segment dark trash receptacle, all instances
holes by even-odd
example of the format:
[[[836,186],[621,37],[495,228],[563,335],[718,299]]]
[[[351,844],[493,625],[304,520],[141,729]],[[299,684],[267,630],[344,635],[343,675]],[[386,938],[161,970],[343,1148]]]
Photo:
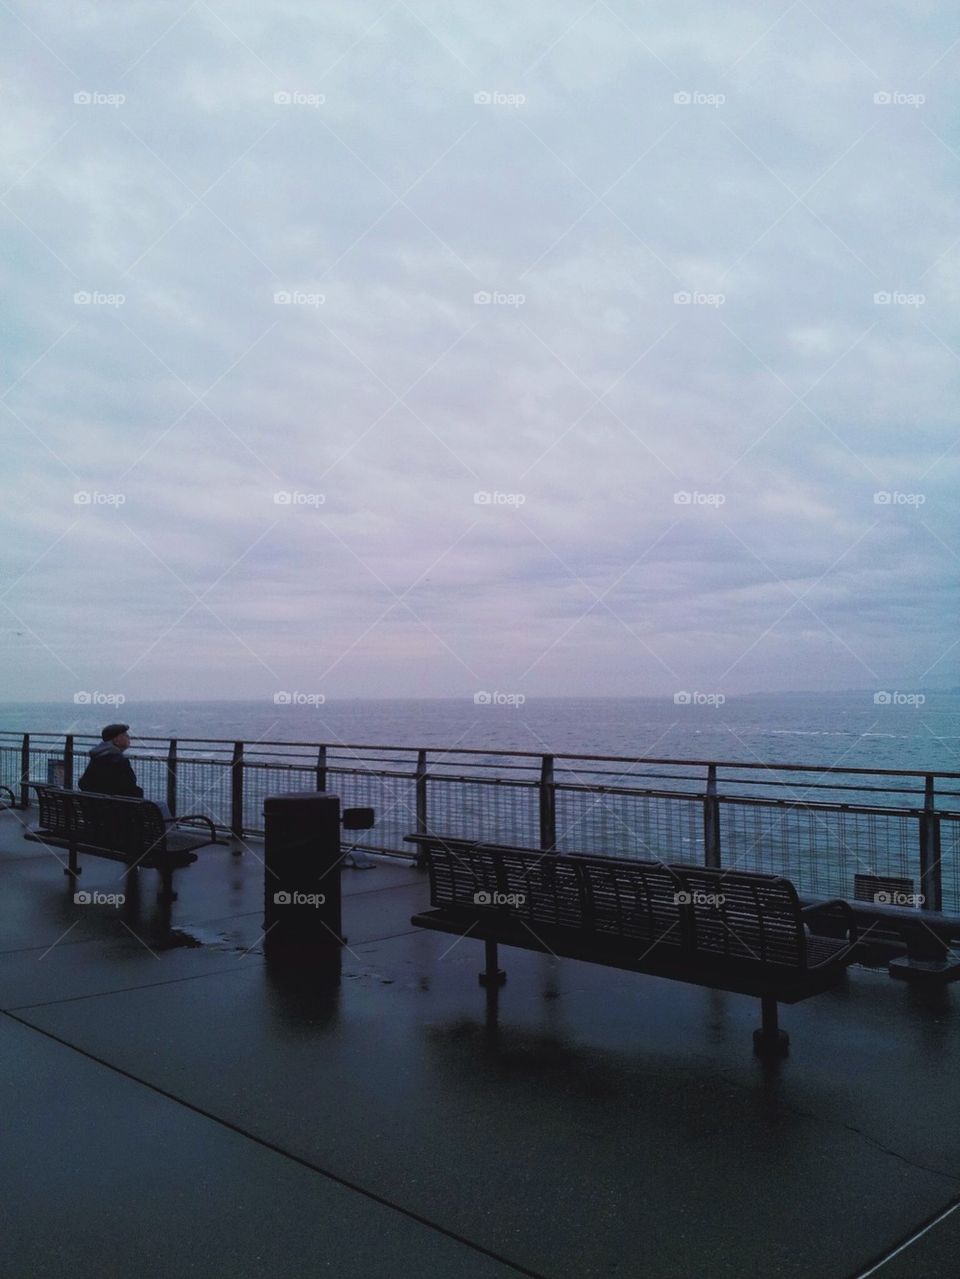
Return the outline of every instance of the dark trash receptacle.
[[[341,925],[340,842],[341,817],[339,797],[321,792],[307,791],[269,797],[264,802],[265,830],[265,883],[264,948],[268,956],[306,962],[328,959],[338,954],[343,941]]]

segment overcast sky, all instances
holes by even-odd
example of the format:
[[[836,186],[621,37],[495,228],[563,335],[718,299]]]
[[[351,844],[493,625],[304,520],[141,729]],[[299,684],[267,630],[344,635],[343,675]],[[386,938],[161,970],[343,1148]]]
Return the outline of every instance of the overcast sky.
[[[288,688],[339,696],[447,696],[494,688],[537,696],[956,685],[960,226],[958,222],[960,14],[947,4],[657,3],[246,0],[45,2],[3,5],[2,139],[4,536],[0,653],[6,698],[69,698],[78,690],[120,691],[127,697],[257,697]]]

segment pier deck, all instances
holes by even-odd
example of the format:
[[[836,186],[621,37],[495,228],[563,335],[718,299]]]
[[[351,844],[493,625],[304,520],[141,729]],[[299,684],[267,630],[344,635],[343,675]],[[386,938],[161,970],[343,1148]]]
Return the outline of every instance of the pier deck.
[[[960,1199],[960,991],[921,992],[880,973],[854,967],[844,988],[783,1011],[792,1051],[781,1065],[763,1065],[749,1051],[757,1001],[525,952],[503,952],[509,977],[493,1023],[477,980],[482,947],[411,928],[410,915],[428,904],[425,876],[398,863],[344,873],[344,924],[348,940],[337,990],[295,987],[268,968],[261,951],[263,874],[256,842],[240,859],[215,846],[180,878],[169,931],[158,916],[153,872],[142,873],[141,904],[76,906],[52,853],[21,838],[22,812],[0,812],[0,1074],[3,1108],[1,1271],[3,1276],[337,1276],[341,1279],[388,1279],[399,1273],[478,1279],[528,1273],[558,1279],[642,1275],[646,1279],[832,1278],[860,1275]],[[960,1211],[945,1218],[875,1271],[881,1279],[956,1279]],[[122,893],[120,867],[84,860],[83,890]]]

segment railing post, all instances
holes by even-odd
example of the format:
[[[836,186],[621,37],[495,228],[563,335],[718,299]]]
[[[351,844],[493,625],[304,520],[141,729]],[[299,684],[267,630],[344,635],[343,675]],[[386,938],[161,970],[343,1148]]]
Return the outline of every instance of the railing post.
[[[316,790],[319,792],[325,792],[327,788],[327,748],[325,744],[318,747],[316,770]]]
[[[721,868],[720,830],[720,811],[717,790],[717,769],[715,764],[709,764],[707,782],[703,805],[704,837],[704,863],[706,867]]]
[[[934,785],[935,781],[934,775],[928,773],[925,778],[924,806],[919,823],[920,849],[920,885],[923,898],[920,908],[939,912],[942,908],[941,854],[940,839],[940,818],[936,811]]]
[[[539,812],[540,848],[550,851],[556,851],[556,821],[554,771],[554,755],[542,755],[539,789]]]
[[[243,839],[243,781],[244,759],[244,742],[234,742],[231,768],[231,834],[238,839]]]
[[[177,739],[170,738],[169,742],[167,760],[166,802],[170,815],[175,815],[177,811],[177,779],[178,757],[178,744]]]
[[[21,753],[20,808],[27,809],[29,802],[29,796],[28,787],[30,767],[30,733],[23,733]]]
[[[416,830],[417,835],[428,834],[427,781],[427,753],[425,749],[418,750],[416,766],[415,783]]]
[[[73,789],[74,783],[74,737],[71,733],[65,736],[64,757],[64,777],[63,784],[65,789]]]

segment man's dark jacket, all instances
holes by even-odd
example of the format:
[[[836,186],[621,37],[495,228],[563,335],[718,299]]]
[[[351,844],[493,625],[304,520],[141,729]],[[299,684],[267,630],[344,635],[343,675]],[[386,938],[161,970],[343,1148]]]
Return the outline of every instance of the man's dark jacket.
[[[91,792],[138,798],[143,798],[143,790],[138,785],[133,768],[120,749],[111,742],[101,742],[89,751],[90,761],[79,781],[79,789]]]

